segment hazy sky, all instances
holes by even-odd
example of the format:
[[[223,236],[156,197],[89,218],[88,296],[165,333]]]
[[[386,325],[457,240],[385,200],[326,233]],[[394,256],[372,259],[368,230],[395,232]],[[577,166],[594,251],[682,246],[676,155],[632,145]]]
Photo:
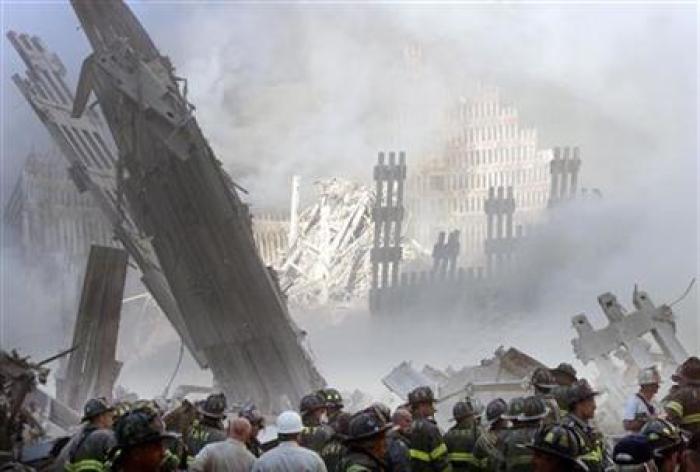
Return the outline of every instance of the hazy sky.
[[[341,175],[368,180],[378,150],[401,148],[407,151],[409,168],[421,152],[433,145],[440,123],[433,118],[460,96],[472,93],[477,82],[500,87],[503,98],[520,109],[521,123],[538,128],[541,146],[580,145],[583,161],[583,185],[602,188],[606,201],[585,218],[570,218],[549,236],[554,244],[544,248],[538,268],[549,280],[542,291],[544,312],[550,328],[569,329],[569,317],[586,310],[595,322],[602,322],[594,297],[613,290],[628,307],[633,283],[640,282],[659,303],[678,295],[698,272],[697,59],[697,8],[694,3],[622,4],[508,4],[335,4],[164,2],[129,2],[163,54],[170,56],[180,75],[189,79],[189,98],[197,107],[196,117],[217,154],[236,180],[251,191],[250,201],[257,207],[285,205],[291,173],[301,173],[306,184],[318,176]],[[2,2],[2,32],[12,29],[39,35],[63,59],[73,85],[89,48],[67,1],[53,2]],[[24,68],[6,39],[2,48],[2,201],[4,205],[27,150],[47,146],[46,133],[8,78]],[[678,306],[682,336],[691,351],[699,352],[697,295]],[[397,110],[410,111],[408,136],[398,143],[391,122]],[[407,46],[423,51],[419,65],[406,62]],[[547,273],[557,255],[568,258],[563,268]],[[324,338],[315,353],[323,359],[332,343]],[[411,354],[399,351],[384,359],[387,365]],[[552,352],[569,351],[568,334]],[[316,327],[309,339],[327,334]],[[490,347],[472,356],[489,356]]]

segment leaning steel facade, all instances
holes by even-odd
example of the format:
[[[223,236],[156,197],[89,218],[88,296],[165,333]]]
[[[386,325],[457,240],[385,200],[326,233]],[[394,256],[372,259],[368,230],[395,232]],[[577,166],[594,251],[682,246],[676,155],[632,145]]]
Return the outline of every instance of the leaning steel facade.
[[[248,208],[238,197],[234,182],[224,173],[196,123],[179,78],[175,77],[170,61],[158,52],[145,30],[123,2],[72,1],[72,5],[95,52],[85,62],[74,99],[65,85],[55,85],[66,74],[59,61],[34,39],[11,33],[10,38],[29,68],[27,79],[14,79],[71,163],[71,172],[78,186],[92,192],[114,225],[117,236],[144,273],[142,279],[200,364],[211,368],[219,385],[236,401],[256,400],[263,409],[276,410],[297,402],[304,393],[325,384],[301,343],[302,334],[288,315],[283,299],[256,251]],[[100,107],[90,102],[94,92]]]

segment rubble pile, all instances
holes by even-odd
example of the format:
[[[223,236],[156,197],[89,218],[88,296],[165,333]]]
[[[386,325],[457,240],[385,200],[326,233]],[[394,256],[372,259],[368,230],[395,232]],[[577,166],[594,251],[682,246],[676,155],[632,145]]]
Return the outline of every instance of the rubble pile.
[[[319,199],[316,203],[304,210],[300,215],[298,236],[292,241],[280,269],[280,284],[291,305],[300,306],[323,305],[330,302],[346,302],[356,297],[365,296],[369,288],[370,278],[369,252],[372,246],[373,230],[371,219],[371,209],[374,203],[374,194],[370,189],[360,184],[339,178],[330,178],[316,182]]]

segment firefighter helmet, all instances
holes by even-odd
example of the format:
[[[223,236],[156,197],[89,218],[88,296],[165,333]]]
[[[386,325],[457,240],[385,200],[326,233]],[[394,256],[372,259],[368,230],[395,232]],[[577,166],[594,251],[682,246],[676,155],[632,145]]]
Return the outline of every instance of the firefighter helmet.
[[[600,392],[594,391],[586,379],[580,379],[572,384],[568,389],[567,396],[567,403],[570,408],[575,404],[594,397],[598,395]]]
[[[467,397],[464,401],[459,401],[454,405],[453,410],[453,420],[458,422],[466,418],[474,416],[478,414],[478,409],[474,402],[471,398]]]
[[[225,412],[227,405],[226,396],[222,393],[210,394],[203,403],[199,405],[198,410],[203,415],[212,418],[222,419],[226,417]]]
[[[411,391],[408,396],[408,400],[411,405],[417,405],[421,403],[434,403],[435,401],[434,395],[432,389],[428,386],[420,386]]]
[[[507,412],[508,406],[506,402],[501,398],[497,398],[488,403],[486,410],[486,419],[489,424],[492,424],[498,420]]]
[[[672,377],[673,380],[677,382],[685,381],[685,383],[693,385],[700,385],[700,359],[693,356],[685,360],[678,368],[676,372]]]
[[[166,439],[173,439],[178,436],[165,432],[163,424],[155,413],[146,409],[138,409],[127,413],[118,420],[114,428],[117,443],[120,448],[124,449],[143,444],[159,441]]]
[[[640,433],[646,437],[651,445],[655,457],[661,458],[667,453],[675,450],[683,445],[683,439],[678,428],[667,420],[663,419],[654,419],[645,424]]]
[[[378,436],[384,433],[391,428],[391,424],[384,422],[375,415],[363,412],[356,415],[350,419],[348,430],[349,434],[348,441],[360,441],[370,439]]]
[[[338,390],[334,388],[325,388],[318,391],[318,393],[325,401],[327,407],[329,408],[342,409],[344,405],[342,396]]]
[[[302,415],[307,415],[312,413],[317,410],[325,408],[325,402],[317,393],[313,393],[304,396],[301,400],[299,409]]]
[[[508,404],[508,408],[505,414],[502,415],[502,418],[510,420],[518,420],[524,409],[525,397],[514,397]]]
[[[557,386],[556,380],[554,376],[550,370],[546,368],[542,367],[538,367],[532,374],[530,382],[533,387],[544,390],[549,390]]]
[[[535,435],[533,443],[525,446],[533,450],[565,460],[575,470],[579,470],[588,471],[588,468],[578,457],[584,454],[584,441],[573,429],[559,424],[552,424],[539,429]]]
[[[536,396],[531,396],[524,399],[522,413],[516,418],[520,421],[535,421],[544,418],[548,413],[548,409],[543,399]]]
[[[109,405],[108,401],[103,397],[99,397],[97,398],[93,398],[87,401],[84,407],[84,413],[83,417],[81,421],[87,421],[100,415],[107,412],[114,411],[113,407]]]

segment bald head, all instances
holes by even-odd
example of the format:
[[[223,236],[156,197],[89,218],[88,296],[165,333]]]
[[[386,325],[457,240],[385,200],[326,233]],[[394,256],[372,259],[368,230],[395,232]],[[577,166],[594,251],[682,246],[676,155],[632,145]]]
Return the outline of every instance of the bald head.
[[[245,418],[241,417],[237,417],[229,421],[228,436],[231,438],[236,439],[242,442],[247,442],[250,438],[252,427],[249,421]]]
[[[392,417],[392,423],[400,429],[403,430],[407,429],[410,425],[412,421],[412,414],[405,408],[397,408],[394,413]]]

